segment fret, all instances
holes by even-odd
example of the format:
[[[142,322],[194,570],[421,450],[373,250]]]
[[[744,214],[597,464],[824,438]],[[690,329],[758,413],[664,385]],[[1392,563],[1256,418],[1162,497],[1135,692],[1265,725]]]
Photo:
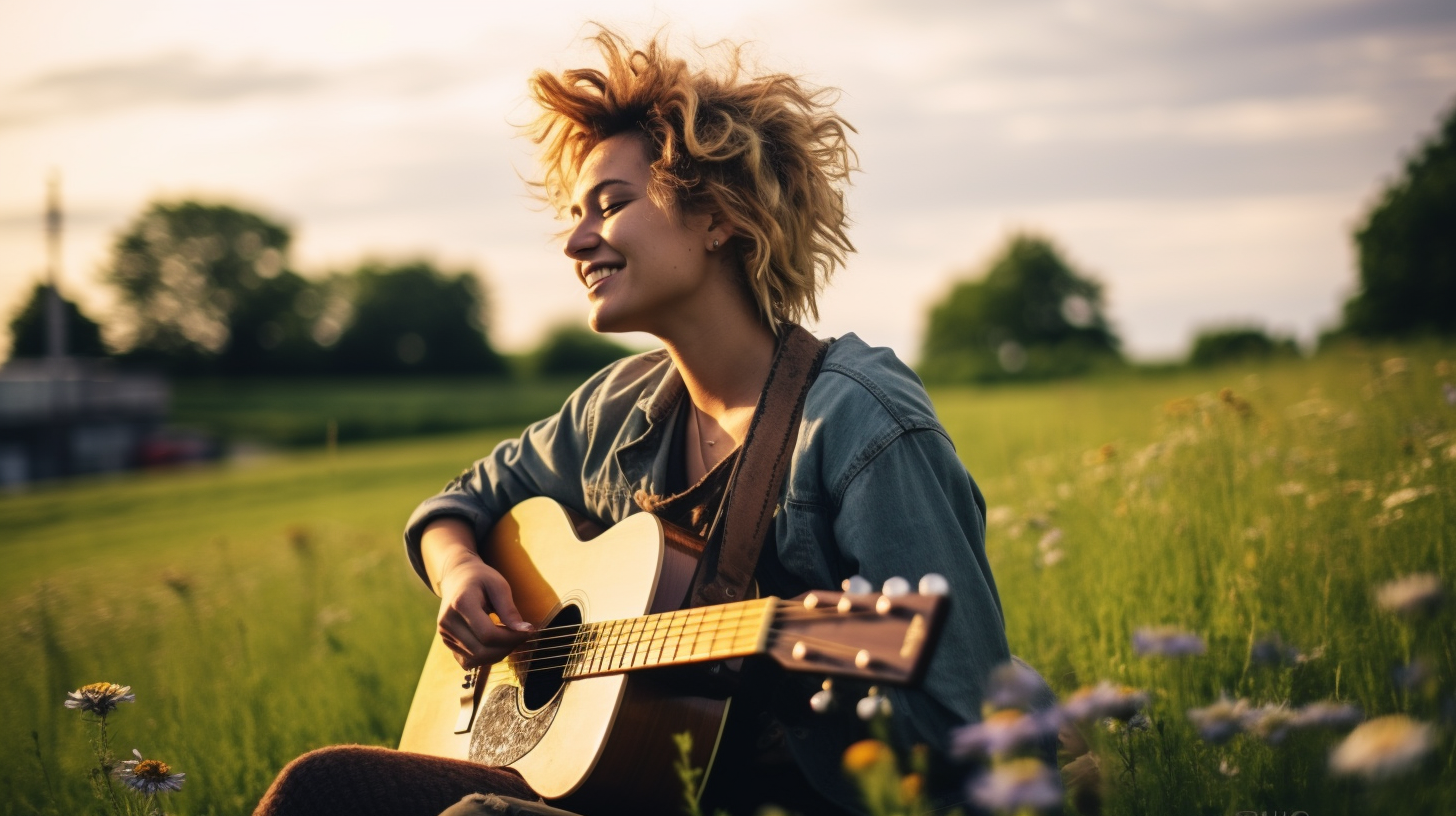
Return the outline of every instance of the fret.
[[[645,618],[639,617],[628,621],[628,635],[624,646],[622,662],[622,668],[637,668],[637,655],[640,648],[642,631],[646,623]]]
[[[595,659],[594,660],[594,672],[604,671],[608,668],[607,661],[611,646],[616,621],[608,621],[603,624]]]
[[[645,653],[644,658],[646,665],[655,665],[660,662],[663,644],[659,639],[659,633],[663,622],[669,616],[660,614],[652,616],[652,629],[648,641],[648,647]]]
[[[631,623],[631,619],[624,619],[616,622],[614,629],[614,640],[608,663],[608,669],[623,669],[622,661],[627,647],[627,637]]]
[[[770,598],[711,607],[704,607],[583,625],[574,642],[564,672],[570,678],[613,673],[654,666],[682,664],[750,655],[766,649],[768,633],[773,621],[775,599]]]

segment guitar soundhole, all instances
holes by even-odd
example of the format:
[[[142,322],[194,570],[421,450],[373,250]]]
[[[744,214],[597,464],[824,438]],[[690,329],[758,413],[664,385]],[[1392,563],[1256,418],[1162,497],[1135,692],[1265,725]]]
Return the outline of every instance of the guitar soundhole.
[[[575,639],[575,628],[583,622],[581,608],[573,603],[561,609],[548,623],[543,634],[531,649],[529,658],[521,662],[520,675],[522,679],[522,701],[528,711],[536,711],[547,705],[560,690],[564,682],[563,673]],[[572,627],[563,631],[562,627]]]

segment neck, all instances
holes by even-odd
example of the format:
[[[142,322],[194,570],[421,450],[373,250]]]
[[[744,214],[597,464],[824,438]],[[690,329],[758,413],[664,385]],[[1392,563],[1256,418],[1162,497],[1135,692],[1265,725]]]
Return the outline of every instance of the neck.
[[[775,336],[750,309],[730,309],[716,310],[671,335],[659,337],[682,376],[690,399],[697,408],[741,444],[747,427],[745,417],[750,418],[771,370],[776,344]]]

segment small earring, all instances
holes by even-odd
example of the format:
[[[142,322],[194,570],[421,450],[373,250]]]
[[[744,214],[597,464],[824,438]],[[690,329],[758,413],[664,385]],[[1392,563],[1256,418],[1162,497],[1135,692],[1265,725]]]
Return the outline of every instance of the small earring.
[[[718,239],[714,239],[714,240],[712,244],[712,249],[716,250],[719,246],[719,242],[720,243]]]

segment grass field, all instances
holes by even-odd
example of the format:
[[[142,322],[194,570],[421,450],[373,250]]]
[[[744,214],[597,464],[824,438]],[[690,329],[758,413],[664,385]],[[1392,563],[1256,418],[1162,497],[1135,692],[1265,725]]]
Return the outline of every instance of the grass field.
[[[1121,814],[1292,812],[1327,814],[1455,812],[1452,611],[1406,622],[1376,607],[1374,586],[1407,573],[1430,572],[1452,587],[1456,505],[1456,414],[1442,392],[1456,348],[1347,351],[1273,366],[934,394],[939,412],[991,504],[988,543],[1014,650],[1039,667],[1061,694],[1104,678],[1151,691],[1149,731],[1091,735],[1108,789],[1105,812]],[[246,814],[282,764],[307,749],[340,741],[391,745],[398,736],[432,627],[435,602],[403,563],[398,533],[410,509],[510,431],[340,445],[336,455],[305,450],[232,465],[72,482],[0,498],[0,542],[6,566],[0,581],[0,813],[99,813],[85,786],[86,736],[79,715],[60,706],[66,691],[99,679],[132,685],[138,700],[110,718],[119,754],[137,747],[189,774],[168,810],[188,814]],[[1371,717],[1401,711],[1437,727],[1434,747],[1416,767],[1383,782],[1331,778],[1325,765],[1339,734],[1300,732],[1274,747],[1246,734],[1219,746],[1200,740],[1184,711],[1216,701],[1221,692],[1254,704],[1336,699],[1357,704]],[[1135,628],[1172,624],[1203,636],[1208,653],[1183,659],[1137,657],[1130,641]],[[1276,631],[1301,659],[1266,667],[1251,659],[1252,644]],[[1392,670],[1416,660],[1428,677],[1403,688],[1392,683]]]

